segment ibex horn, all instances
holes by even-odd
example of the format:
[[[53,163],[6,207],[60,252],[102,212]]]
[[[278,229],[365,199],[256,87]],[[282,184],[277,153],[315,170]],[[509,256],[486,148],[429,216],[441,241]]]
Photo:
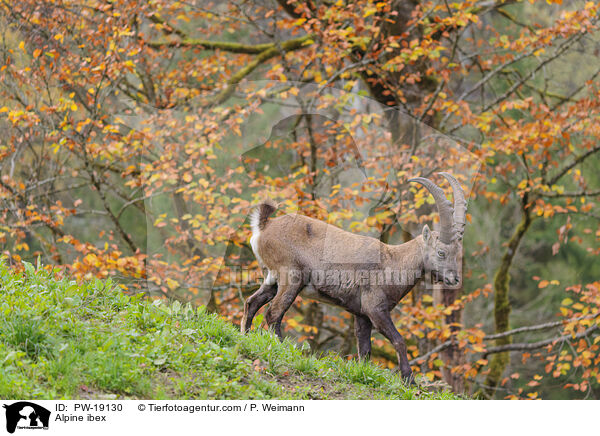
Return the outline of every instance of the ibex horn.
[[[427,188],[432,195],[434,197],[440,218],[440,234],[439,236],[441,241],[446,244],[450,244],[453,238],[454,234],[452,212],[453,214],[452,204],[447,199],[442,189],[428,179],[421,177],[418,177],[407,180],[410,182],[414,182],[419,183]]]
[[[454,209],[453,218],[455,231],[456,231],[459,238],[462,239],[466,223],[467,202],[465,198],[464,192],[459,182],[451,174],[444,172],[440,172],[439,174],[446,178],[453,190],[454,202]]]

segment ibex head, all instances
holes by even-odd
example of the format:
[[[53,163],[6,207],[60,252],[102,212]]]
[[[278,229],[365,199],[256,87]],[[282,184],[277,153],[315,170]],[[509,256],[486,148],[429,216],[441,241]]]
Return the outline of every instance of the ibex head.
[[[446,198],[442,189],[426,178],[419,177],[408,180],[411,182],[416,182],[425,186],[434,197],[440,218],[440,233],[432,231],[425,225],[422,232],[425,252],[423,258],[426,271],[431,272],[434,279],[448,286],[456,286],[461,282],[462,258],[462,242],[466,220],[467,203],[462,189],[458,181],[450,174],[444,172],[439,173],[446,178],[452,187],[454,199],[454,207]]]

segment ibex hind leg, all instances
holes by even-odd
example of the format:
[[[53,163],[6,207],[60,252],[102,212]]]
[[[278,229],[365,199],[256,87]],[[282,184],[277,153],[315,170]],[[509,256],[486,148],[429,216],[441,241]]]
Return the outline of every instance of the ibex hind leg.
[[[304,286],[303,284],[288,284],[290,283],[284,285],[280,284],[276,295],[266,313],[266,320],[269,328],[275,332],[280,339],[284,339],[281,332],[281,322],[285,313],[290,307]]]
[[[269,274],[259,289],[246,300],[244,307],[244,313],[241,324],[241,330],[243,334],[250,330],[252,323],[254,317],[260,308],[271,301],[277,293],[278,284],[272,277],[271,272]]]

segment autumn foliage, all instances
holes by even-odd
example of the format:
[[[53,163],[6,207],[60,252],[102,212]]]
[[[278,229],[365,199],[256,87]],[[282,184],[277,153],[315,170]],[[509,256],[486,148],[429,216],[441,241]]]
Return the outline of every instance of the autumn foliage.
[[[461,292],[421,287],[412,291],[392,313],[397,327],[407,341],[412,368],[431,380],[442,379],[454,389],[491,398],[600,398],[599,186],[600,144],[600,64],[597,60],[599,3],[566,1],[348,1],[294,0],[230,2],[24,0],[0,2],[0,85],[0,242],[8,263],[21,269],[21,260],[40,261],[49,269],[80,279],[114,276],[125,292],[147,291],[151,296],[199,303],[238,324],[244,301],[258,286],[262,276],[249,248],[247,218],[252,205],[267,196],[280,201],[280,212],[299,212],[393,244],[416,236],[424,223],[438,221],[431,196],[406,182],[411,176],[429,176],[451,191],[434,172],[447,170],[457,176],[470,196],[464,251],[464,283]],[[308,343],[313,351],[333,350],[349,357],[356,353],[350,314],[300,298],[284,321],[288,335]],[[373,357],[391,368],[396,357],[387,342],[375,335]]]

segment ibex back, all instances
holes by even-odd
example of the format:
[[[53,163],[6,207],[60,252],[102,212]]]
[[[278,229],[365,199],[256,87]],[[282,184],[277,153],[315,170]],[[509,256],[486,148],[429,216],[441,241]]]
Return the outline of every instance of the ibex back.
[[[374,238],[353,234],[321,221],[301,215],[289,215],[268,219],[277,208],[272,201],[264,201],[251,214],[252,237],[250,242],[254,253],[261,267],[267,271],[263,284],[246,302],[241,327],[243,333],[249,330],[256,312],[267,303],[272,302],[266,313],[267,324],[281,339],[281,320],[301,291],[303,296],[339,306],[353,314],[355,318],[355,331],[359,358],[369,357],[371,349],[371,332],[373,326],[389,340],[396,350],[401,374],[408,381],[413,382],[412,372],[408,361],[405,342],[392,321],[390,312],[405,295],[429,272],[435,281],[442,282],[446,288],[460,285],[462,246],[467,204],[460,183],[448,173],[441,173],[453,187],[454,207],[446,198],[442,190],[430,180],[420,177],[409,180],[426,186],[435,199],[440,219],[440,232],[432,231],[425,225],[420,236],[401,245],[388,245]],[[335,256],[324,256],[324,249]],[[365,260],[376,258],[375,262]]]

